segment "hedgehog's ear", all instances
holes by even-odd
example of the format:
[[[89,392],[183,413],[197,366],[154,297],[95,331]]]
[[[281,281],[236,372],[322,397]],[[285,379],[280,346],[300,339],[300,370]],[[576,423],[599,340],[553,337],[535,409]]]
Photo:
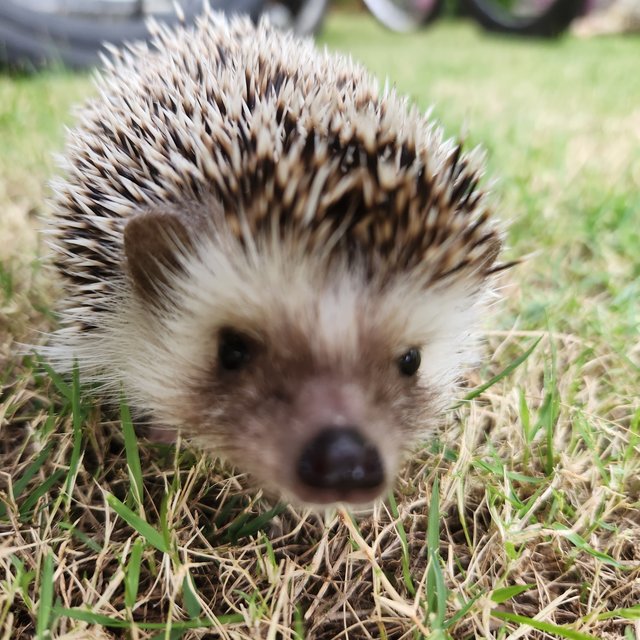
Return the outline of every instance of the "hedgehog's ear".
[[[124,247],[127,265],[127,271],[137,292],[148,302],[156,302],[161,292],[173,273],[179,272],[181,268],[181,256],[194,248],[195,227],[199,227],[194,217],[176,211],[160,209],[153,209],[144,213],[133,216],[126,224],[124,231]]]

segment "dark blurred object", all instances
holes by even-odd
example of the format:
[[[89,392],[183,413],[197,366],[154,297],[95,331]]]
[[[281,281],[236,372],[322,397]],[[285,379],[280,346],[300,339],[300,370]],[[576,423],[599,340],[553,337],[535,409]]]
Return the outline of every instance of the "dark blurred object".
[[[586,15],[574,21],[571,26],[571,32],[578,37],[585,38],[600,36],[622,34],[640,33],[640,0],[617,0],[608,6],[600,7]]]
[[[0,61],[11,67],[25,69],[39,68],[53,63],[76,69],[83,69],[96,65],[99,61],[99,54],[106,42],[119,45],[125,42],[145,39],[149,36],[145,21],[150,15],[164,23],[175,24],[180,20],[170,1],[119,0],[0,0]],[[262,10],[263,0],[222,0],[211,2],[212,7],[233,13],[246,13],[256,20]],[[185,0],[179,4],[185,22],[193,21],[203,6],[201,0]]]
[[[446,0],[363,0],[370,12],[384,25],[393,31],[404,32],[414,30],[425,26],[437,18],[442,12]]]
[[[584,0],[462,0],[462,4],[467,14],[473,18],[487,30],[495,32],[537,37],[554,37],[564,32],[575,18],[582,13],[585,4]]]
[[[149,36],[145,21],[151,16],[166,24],[176,24],[181,18],[175,13],[173,0],[0,0],[0,65],[26,70],[35,69],[52,64],[58,64],[75,69],[85,69],[99,64],[99,55],[105,43],[118,44],[145,39]],[[208,0],[211,7],[229,14],[247,13],[255,22],[265,12],[277,26],[304,34],[314,33],[319,29],[330,0]],[[181,0],[178,4],[185,22],[192,22],[203,9],[203,0]]]
[[[268,16],[274,25],[285,30],[289,29],[301,35],[309,35],[317,33],[320,29],[329,6],[329,0],[282,0],[278,2],[266,2],[263,12]]]
[[[362,0],[378,20],[391,30],[404,32],[424,27],[443,13],[463,15],[472,18],[488,31],[524,36],[543,37],[554,37],[565,31],[576,16],[580,15],[585,7],[585,0],[458,0],[453,2],[449,0]]]

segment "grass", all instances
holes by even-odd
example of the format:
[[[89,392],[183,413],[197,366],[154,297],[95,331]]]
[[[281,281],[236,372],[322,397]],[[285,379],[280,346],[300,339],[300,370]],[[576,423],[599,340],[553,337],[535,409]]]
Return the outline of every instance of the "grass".
[[[322,516],[268,503],[232,470],[189,449],[152,446],[135,438],[126,405],[119,416],[105,415],[77,384],[16,355],[17,344],[52,326],[55,288],[39,269],[35,214],[46,209],[44,184],[53,171],[50,154],[60,147],[70,106],[92,90],[87,78],[58,72],[23,78],[0,77],[0,477],[0,638],[150,638],[320,638],[637,638],[640,626],[640,402],[640,258],[640,77],[637,73],[637,42],[623,39],[537,43],[484,37],[469,25],[443,23],[424,33],[408,36],[389,34],[364,17],[342,14],[331,18],[321,39],[332,49],[347,51],[435,113],[452,135],[463,129],[469,144],[484,144],[502,211],[510,221],[508,257],[532,256],[504,278],[502,301],[487,325],[486,363],[469,377],[470,393],[449,417],[440,437],[415,451],[388,500],[358,518],[342,509]]]

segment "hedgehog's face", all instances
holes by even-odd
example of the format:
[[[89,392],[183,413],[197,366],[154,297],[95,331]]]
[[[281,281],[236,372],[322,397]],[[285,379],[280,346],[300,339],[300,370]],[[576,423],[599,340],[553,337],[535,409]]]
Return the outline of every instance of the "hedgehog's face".
[[[222,456],[256,477],[265,488],[278,490],[291,499],[307,503],[368,502],[382,494],[393,480],[404,451],[420,437],[427,435],[450,392],[463,352],[463,339],[469,323],[472,304],[464,292],[451,286],[444,292],[418,290],[401,281],[378,287],[356,270],[319,263],[316,257],[299,255],[297,259],[265,252],[248,259],[238,247],[231,252],[208,239],[184,261],[176,277],[165,278],[158,296],[170,301],[170,314],[149,305],[149,277],[158,277],[151,267],[136,275],[141,258],[128,251],[133,275],[142,308],[148,310],[150,338],[139,340],[150,350],[143,362],[154,361],[154,368],[141,367],[131,375],[140,397],[148,396],[160,422],[181,428],[188,438]]]
[[[433,412],[429,389],[420,375],[421,346],[390,339],[382,327],[372,326],[351,307],[344,310],[345,316],[323,317],[322,305],[335,303],[334,293],[319,292],[316,302],[308,301],[308,321],[302,320],[305,309],[290,301],[266,324],[259,308],[248,309],[211,330],[201,374],[191,387],[190,434],[206,446],[212,444],[243,470],[249,471],[268,487],[279,489],[295,500],[311,503],[351,502],[364,503],[376,498],[394,477],[402,450],[415,439],[416,431],[428,424]]]

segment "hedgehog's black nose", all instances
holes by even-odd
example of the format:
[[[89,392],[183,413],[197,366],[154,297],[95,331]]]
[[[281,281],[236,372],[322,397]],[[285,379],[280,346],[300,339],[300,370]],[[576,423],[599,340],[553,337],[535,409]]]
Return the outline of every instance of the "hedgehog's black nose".
[[[300,479],[307,486],[318,489],[326,489],[344,492],[360,489],[372,489],[381,485],[384,480],[383,466],[377,449],[374,445],[366,441],[355,428],[329,427],[323,431],[306,446],[298,462],[297,472]]]

